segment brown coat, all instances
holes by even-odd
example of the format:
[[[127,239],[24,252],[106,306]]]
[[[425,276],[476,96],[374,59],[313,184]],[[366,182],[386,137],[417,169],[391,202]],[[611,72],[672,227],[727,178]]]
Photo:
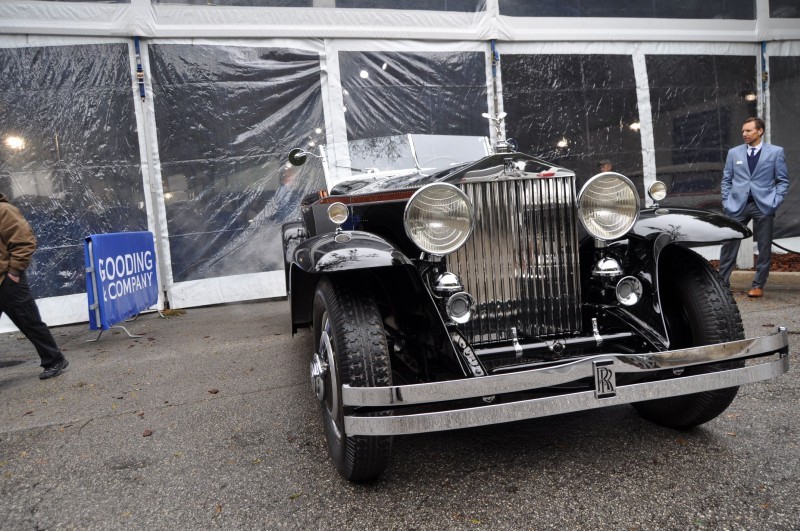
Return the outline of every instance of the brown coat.
[[[18,274],[27,269],[36,248],[37,242],[30,226],[20,211],[14,206],[9,203],[5,195],[0,192],[0,283],[2,283],[9,271]]]

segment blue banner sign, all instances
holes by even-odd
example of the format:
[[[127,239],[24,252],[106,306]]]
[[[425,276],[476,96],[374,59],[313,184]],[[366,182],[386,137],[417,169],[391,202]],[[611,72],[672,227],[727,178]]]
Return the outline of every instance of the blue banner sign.
[[[130,318],[158,303],[158,288],[153,233],[144,231],[93,235],[86,237],[84,245],[90,330],[108,330],[115,324]]]

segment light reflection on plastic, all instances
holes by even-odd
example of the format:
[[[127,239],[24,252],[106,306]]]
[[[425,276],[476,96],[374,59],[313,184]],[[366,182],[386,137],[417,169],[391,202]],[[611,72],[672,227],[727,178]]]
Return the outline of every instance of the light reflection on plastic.
[[[8,136],[5,140],[5,144],[8,148],[16,150],[21,150],[25,148],[25,141],[22,137],[16,136]]]

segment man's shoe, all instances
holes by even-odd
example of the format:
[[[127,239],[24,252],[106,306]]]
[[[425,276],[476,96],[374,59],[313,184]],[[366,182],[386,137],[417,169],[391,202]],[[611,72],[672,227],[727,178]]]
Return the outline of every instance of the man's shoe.
[[[761,288],[756,287],[751,289],[751,290],[747,292],[747,296],[751,298],[758,298],[763,297],[763,289]]]
[[[49,368],[45,368],[45,370],[40,374],[39,378],[43,380],[55,377],[61,374],[68,365],[69,364],[66,358],[51,365]]]

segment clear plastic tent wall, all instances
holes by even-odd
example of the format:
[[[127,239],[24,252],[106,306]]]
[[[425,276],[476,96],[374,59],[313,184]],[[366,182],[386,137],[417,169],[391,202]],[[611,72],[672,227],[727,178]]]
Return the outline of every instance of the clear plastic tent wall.
[[[294,147],[324,141],[325,126],[322,106],[319,53],[281,48],[195,44],[151,44],[149,50],[163,194],[166,217],[172,280],[176,282],[283,269],[279,230],[281,224],[297,216],[301,197],[324,186],[315,163],[298,168],[287,164],[286,153]]]
[[[523,150],[576,170],[581,180],[596,173],[599,160],[608,159],[643,191],[656,178],[666,182],[674,205],[719,208],[719,177],[727,148],[740,142],[741,120],[754,113],[767,117],[769,140],[786,147],[791,176],[800,173],[800,150],[792,148],[800,130],[800,14],[794,0],[683,1],[646,3],[564,0],[177,0],[17,1],[0,2],[0,190],[26,213],[40,241],[30,275],[45,320],[52,325],[87,320],[82,248],[84,236],[95,233],[150,229],[156,236],[162,306],[183,307],[283,296],[286,292],[279,236],[281,224],[297,215],[299,199],[328,186],[316,158],[299,168],[286,165],[286,155],[293,146],[315,150],[319,145],[405,133],[494,135],[482,113],[508,112],[504,130]],[[776,233],[789,241],[798,236],[800,189],[794,185],[776,220]],[[3,317],[0,331],[12,329]]]
[[[27,46],[0,48],[0,102],[3,142],[0,148],[0,189],[26,216],[38,237],[38,250],[28,272],[32,290],[40,298],[57,299],[76,295],[85,301],[83,242],[88,233],[147,230],[147,214],[133,99],[130,90],[130,60],[128,42],[109,42],[52,46],[43,42]],[[87,319],[89,314],[66,313],[64,319]]]

